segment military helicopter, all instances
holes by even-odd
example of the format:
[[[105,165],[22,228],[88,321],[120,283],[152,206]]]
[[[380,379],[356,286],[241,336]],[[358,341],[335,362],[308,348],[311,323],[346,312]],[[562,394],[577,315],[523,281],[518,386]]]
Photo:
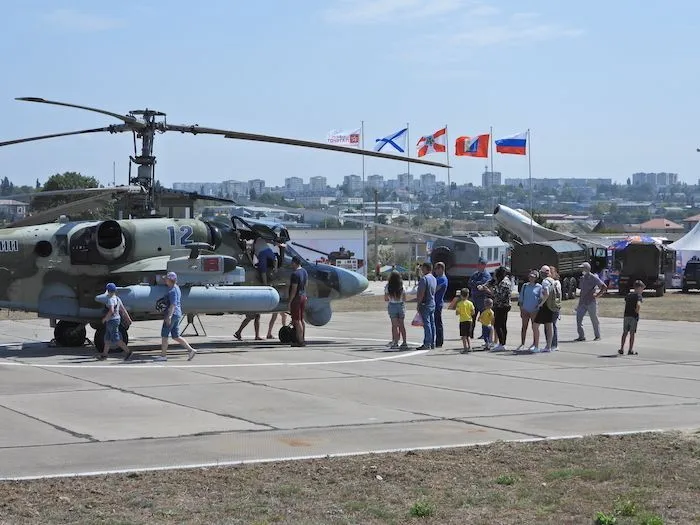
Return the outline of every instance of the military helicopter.
[[[106,282],[116,282],[120,296],[135,321],[161,318],[158,299],[166,293],[160,277],[168,271],[176,271],[183,295],[183,313],[240,313],[286,311],[291,257],[297,254],[289,242],[289,233],[284,226],[266,224],[235,216],[208,220],[158,217],[158,198],[154,175],[153,143],[156,132],[175,131],[182,133],[220,135],[227,138],[283,144],[379,157],[447,168],[443,163],[308,141],[188,125],[167,124],[164,113],[147,109],[132,111],[125,115],[90,107],[24,96],[18,100],[83,109],[117,118],[123,123],[104,127],[38,136],[1,142],[0,147],[45,139],[100,132],[114,133],[131,131],[142,142],[141,153],[130,158],[139,167],[129,186],[88,190],[39,192],[35,195],[93,193],[75,203],[28,218],[0,231],[0,308],[29,311],[51,320],[56,344],[60,346],[83,346],[89,325],[95,330],[94,345],[101,351],[103,347],[102,306]],[[331,301],[359,294],[368,286],[367,278],[359,274],[336,266],[305,263],[308,274],[306,320],[316,326],[326,325],[332,317]],[[97,196],[124,194],[131,200],[131,210],[147,218],[49,222],[74,207],[89,206]],[[264,279],[254,264],[255,258],[250,245],[261,240],[279,248],[278,262]],[[128,327],[121,326],[122,336],[128,342]]]

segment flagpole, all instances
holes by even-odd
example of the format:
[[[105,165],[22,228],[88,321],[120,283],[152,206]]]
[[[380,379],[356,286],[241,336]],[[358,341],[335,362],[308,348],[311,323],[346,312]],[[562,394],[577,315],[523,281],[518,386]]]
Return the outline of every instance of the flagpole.
[[[529,184],[530,200],[530,212],[531,234],[531,242],[534,242],[534,233],[533,210],[533,205],[532,182],[531,164],[530,151],[531,144],[530,139],[530,130],[528,127],[527,134],[527,140],[526,144],[528,161]]]
[[[365,206],[364,202],[365,192],[365,157],[364,152],[365,148],[364,143],[364,122],[362,119],[361,124],[361,147],[363,151],[362,158],[362,204],[361,208],[362,214],[363,246],[365,265],[365,273],[368,279],[370,275],[368,269],[367,252],[366,223],[365,222]],[[378,254],[375,254],[375,258],[378,262]]]
[[[494,156],[493,143],[493,128],[494,127],[490,126],[490,134],[489,143],[490,155],[491,177],[491,181],[493,182],[495,176],[494,173],[494,169],[493,160]],[[494,221],[495,219],[493,213],[494,206],[493,199],[493,192],[492,194],[492,198],[491,202],[492,206],[491,214],[492,218],[492,230],[495,231],[494,226]]]
[[[410,148],[411,148],[410,144],[409,123],[407,123],[406,132],[406,145],[407,167],[407,181],[409,182],[408,193],[408,223],[409,230],[411,227],[411,210],[410,187]],[[409,272],[409,276],[414,263],[413,258],[413,239],[411,236],[409,260],[410,261]]]
[[[451,210],[451,183],[449,161],[449,138],[447,129],[447,125],[445,125],[445,134],[446,156],[446,162],[448,166],[447,168],[448,190],[448,218],[452,219]]]

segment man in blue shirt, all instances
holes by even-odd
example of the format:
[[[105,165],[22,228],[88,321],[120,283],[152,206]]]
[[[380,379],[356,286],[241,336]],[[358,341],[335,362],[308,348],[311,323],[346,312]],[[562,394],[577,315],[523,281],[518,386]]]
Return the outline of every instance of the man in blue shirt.
[[[445,266],[443,262],[436,262],[434,269],[434,275],[436,279],[435,306],[434,321],[435,319],[435,339],[434,343],[436,348],[439,348],[443,346],[444,338],[444,330],[442,318],[442,312],[444,299],[448,284],[448,279],[445,275]]]
[[[477,263],[477,271],[473,273],[468,282],[468,286],[470,290],[470,298],[475,308],[474,316],[471,328],[470,338],[474,337],[473,332],[477,317],[484,309],[484,302],[486,298],[490,296],[490,290],[486,285],[491,280],[491,276],[486,270],[486,260],[480,256]]]
[[[167,352],[170,335],[177,342],[188,350],[188,360],[192,360],[196,354],[196,350],[192,348],[189,344],[179,333],[179,325],[182,317],[181,300],[181,291],[177,283],[177,274],[174,272],[169,272],[165,277],[165,281],[168,288],[167,294],[163,299],[166,305],[161,333],[162,342],[161,347],[161,356],[157,357],[154,361],[167,361]]]
[[[306,287],[308,280],[308,273],[301,265],[301,258],[295,255],[292,259],[292,267],[293,271],[290,277],[289,298],[289,308],[296,333],[297,341],[292,342],[291,346],[305,346],[305,333],[304,312],[307,299],[306,291]]]
[[[435,310],[435,293],[437,286],[436,278],[431,273],[432,267],[432,263],[426,262],[422,264],[421,269],[423,275],[418,282],[417,295],[417,308],[422,318],[424,331],[424,338],[423,345],[417,348],[419,350],[431,349],[435,347],[435,320],[434,316]]]

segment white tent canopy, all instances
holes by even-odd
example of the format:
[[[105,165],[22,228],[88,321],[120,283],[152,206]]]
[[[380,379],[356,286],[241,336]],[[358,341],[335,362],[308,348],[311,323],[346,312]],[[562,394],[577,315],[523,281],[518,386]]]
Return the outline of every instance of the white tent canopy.
[[[693,257],[700,257],[700,222],[699,222],[685,235],[673,243],[668,246],[677,252],[677,265],[680,265],[681,270],[685,268],[686,263]]]

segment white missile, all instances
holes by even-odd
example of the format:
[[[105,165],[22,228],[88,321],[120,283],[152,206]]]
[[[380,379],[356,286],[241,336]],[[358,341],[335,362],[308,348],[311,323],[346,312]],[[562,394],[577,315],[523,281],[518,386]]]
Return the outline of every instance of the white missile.
[[[278,292],[273,287],[258,286],[212,285],[210,286],[189,286],[181,287],[181,306],[183,313],[231,313],[264,312],[273,310],[278,306],[280,299]],[[158,302],[167,295],[168,287],[164,285],[155,286],[139,284],[130,286],[117,288],[117,294],[129,312],[144,314],[151,314],[160,313],[163,304]],[[97,302],[105,304],[109,295],[105,293],[95,296]]]
[[[497,222],[507,230],[513,234],[518,236],[524,243],[535,242],[541,242],[561,240],[573,241],[575,242],[581,239],[573,235],[555,231],[544,227],[540,225],[532,218],[502,204],[498,204],[494,210],[493,214]]]

